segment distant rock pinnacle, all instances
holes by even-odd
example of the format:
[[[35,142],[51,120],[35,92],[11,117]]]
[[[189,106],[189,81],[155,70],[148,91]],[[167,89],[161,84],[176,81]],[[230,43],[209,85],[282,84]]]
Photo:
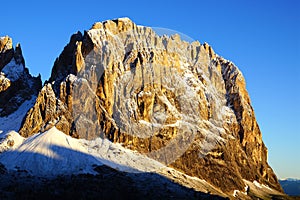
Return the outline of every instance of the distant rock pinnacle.
[[[0,38],[0,68],[1,72],[0,77],[0,116],[6,116],[17,110],[18,108],[25,100],[29,100],[33,95],[37,95],[42,85],[40,77],[35,78],[30,75],[28,70],[25,66],[25,62],[23,57],[21,48],[20,43],[16,45],[15,49],[13,48],[12,39],[7,36]]]

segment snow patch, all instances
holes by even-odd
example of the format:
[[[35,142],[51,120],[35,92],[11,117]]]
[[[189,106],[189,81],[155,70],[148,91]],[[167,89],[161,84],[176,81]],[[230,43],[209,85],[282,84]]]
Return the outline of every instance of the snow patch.
[[[256,187],[261,188],[262,188],[262,185],[258,182],[256,181],[257,180],[253,181],[253,183]]]
[[[241,192],[238,190],[234,190],[233,195],[235,197],[236,197],[238,192]]]
[[[247,195],[249,188],[249,187],[247,184],[244,189],[246,190],[243,192],[238,190],[234,190],[233,195],[235,197],[239,196],[238,195],[238,193],[245,195]]]
[[[72,83],[76,81],[77,80],[77,76],[73,75],[74,74],[69,74],[66,78],[66,80],[68,80]]]
[[[20,134],[14,131],[11,131],[5,135],[5,137],[0,138],[0,153],[1,153],[10,149],[15,149],[21,145],[23,143],[24,139],[23,137],[19,135]]]
[[[254,182],[253,180],[253,184],[257,187],[262,189],[263,188],[270,190],[272,190],[270,187],[264,184],[261,184],[255,180]]]

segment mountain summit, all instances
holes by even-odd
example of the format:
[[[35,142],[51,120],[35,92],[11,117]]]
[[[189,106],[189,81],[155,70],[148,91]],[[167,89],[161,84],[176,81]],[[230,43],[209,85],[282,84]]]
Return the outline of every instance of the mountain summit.
[[[253,182],[281,192],[282,189],[273,171],[267,162],[267,149],[262,140],[262,136],[253,111],[243,75],[233,63],[216,54],[207,43],[201,44],[197,41],[190,43],[182,40],[179,35],[158,35],[151,28],[137,25],[127,18],[118,19],[95,23],[90,30],[73,34],[69,42],[55,62],[50,77],[38,94],[34,104],[27,113],[18,132],[23,137],[30,139],[29,144],[34,143],[34,138],[40,138],[45,136],[35,136],[45,132],[50,138],[54,128],[75,140],[85,140],[87,145],[101,139],[123,146],[124,151],[131,150],[161,164],[154,166],[167,166],[188,176],[203,180],[213,187],[218,188],[225,194],[241,193]],[[1,58],[0,65],[8,67],[9,59]],[[19,54],[17,48],[14,53],[0,53],[5,57]],[[10,84],[3,79],[1,89]],[[25,62],[18,58],[15,62],[21,65]],[[152,171],[159,171],[160,167],[153,167]],[[1,49],[9,48],[1,43]]]

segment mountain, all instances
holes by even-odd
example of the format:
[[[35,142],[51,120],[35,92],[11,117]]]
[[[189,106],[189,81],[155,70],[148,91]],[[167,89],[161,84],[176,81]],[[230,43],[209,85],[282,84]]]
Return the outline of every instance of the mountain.
[[[1,70],[0,79],[0,117],[7,116],[17,110],[17,109],[25,100],[30,100],[33,95],[37,95],[42,86],[41,76],[35,77],[31,76],[28,70],[25,66],[25,62],[23,57],[21,47],[18,43],[14,49],[12,43],[12,39],[7,36],[0,38],[0,72]]]
[[[294,179],[288,179],[284,180],[279,180],[280,183],[285,193],[292,196],[300,196],[300,180]]]
[[[275,196],[284,196],[283,191],[272,169],[267,162],[267,149],[264,145],[247,90],[243,75],[233,63],[216,54],[207,43],[201,44],[197,41],[189,43],[181,39],[179,35],[158,35],[151,28],[137,25],[127,18],[118,19],[95,23],[90,30],[73,34],[70,40],[54,63],[51,75],[37,95],[36,89],[40,87],[40,79],[28,75],[23,59],[10,65],[7,57],[12,58],[6,49],[1,55],[4,77],[1,86],[5,92],[9,84],[6,79],[15,80],[4,73],[14,69],[25,69],[19,77],[26,77],[24,84],[31,84],[33,98],[26,97],[9,112],[5,111],[4,117],[0,118],[0,124],[7,126],[9,119],[14,119],[19,126],[4,130],[0,146],[5,152],[0,155],[0,161],[9,172],[24,170],[30,175],[42,177],[51,176],[64,176],[70,174],[97,174],[97,166],[105,165],[126,173],[153,173],[158,174],[176,183],[199,192],[216,195],[220,197],[241,198],[263,197],[269,200]],[[11,109],[5,102],[0,102],[0,108]],[[24,90],[20,86],[13,94],[18,95]],[[13,51],[13,55],[21,51],[17,49]]]

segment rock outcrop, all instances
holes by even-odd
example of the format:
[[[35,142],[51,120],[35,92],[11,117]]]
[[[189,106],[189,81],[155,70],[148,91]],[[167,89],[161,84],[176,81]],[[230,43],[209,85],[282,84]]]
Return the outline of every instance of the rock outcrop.
[[[267,163],[267,149],[264,144],[245,85],[245,81],[242,74],[234,64],[217,55],[209,45],[197,42],[189,43],[181,40],[179,35],[167,36],[159,36],[150,28],[137,25],[127,18],[123,18],[94,24],[92,28],[83,34],[79,32],[73,35],[69,43],[55,62],[50,79],[40,92],[34,106],[28,113],[20,130],[20,134],[26,137],[55,126],[66,134],[79,138],[83,138],[91,140],[97,137],[105,137],[126,147],[146,154],[150,157],[175,168],[189,175],[204,179],[226,192],[237,190],[243,191],[245,186],[243,179],[260,182],[278,190],[282,191],[275,174]]]
[[[26,100],[30,100],[33,95],[37,95],[42,86],[41,77],[32,77],[28,70],[25,66],[25,62],[23,57],[21,48],[20,43],[16,45],[15,49],[13,48],[12,39],[7,36],[0,38],[0,72],[1,70],[0,79],[0,117],[6,116],[17,110],[20,105]]]

